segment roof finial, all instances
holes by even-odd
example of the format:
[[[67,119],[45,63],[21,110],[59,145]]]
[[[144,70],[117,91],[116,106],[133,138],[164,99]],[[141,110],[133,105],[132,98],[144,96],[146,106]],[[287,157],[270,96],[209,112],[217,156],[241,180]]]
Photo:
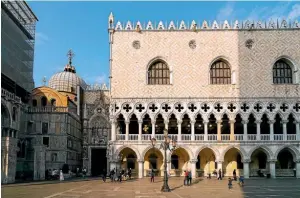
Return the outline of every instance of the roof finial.
[[[112,11],[109,16],[108,21],[109,29],[113,28],[114,24],[113,26],[114,21],[114,17]]]
[[[75,55],[72,50],[73,49],[70,49],[67,54],[69,60],[69,64],[71,67],[72,63],[72,59]]]
[[[44,76],[42,80],[43,84],[44,87],[46,84],[46,76]]]

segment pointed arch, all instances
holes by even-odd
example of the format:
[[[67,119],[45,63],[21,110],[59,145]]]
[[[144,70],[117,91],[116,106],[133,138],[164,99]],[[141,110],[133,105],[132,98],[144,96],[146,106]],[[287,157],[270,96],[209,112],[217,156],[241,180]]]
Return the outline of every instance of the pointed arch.
[[[197,159],[197,157],[203,149],[207,148],[211,150],[215,156],[216,160],[216,161],[220,160],[220,154],[218,150],[213,147],[209,145],[203,145],[202,147],[198,148],[194,154],[195,154],[194,157],[194,159]]]
[[[136,155],[138,160],[143,160],[143,159],[140,154],[137,148],[134,147],[136,146],[130,145],[124,145],[120,147],[115,151],[115,156],[119,156],[122,151],[122,150],[127,148],[133,151],[134,151],[135,155]]]
[[[292,145],[284,145],[280,147],[279,147],[276,151],[274,155],[274,158],[277,159],[280,152],[284,150],[285,149],[286,149],[291,152],[291,153],[293,157],[293,161],[295,162],[300,160],[300,152]]]
[[[227,152],[231,149],[236,149],[241,156],[242,158],[242,160],[248,159],[247,153],[244,149],[239,147],[235,145],[231,145],[229,146],[223,151],[221,155],[223,158],[223,160]]]
[[[12,122],[11,115],[8,108],[4,102],[2,100],[1,102],[1,126],[6,127],[10,127],[11,125],[11,120]]]
[[[266,147],[268,146],[260,145],[258,145],[256,146],[251,149],[250,150],[248,153],[249,158],[251,159],[252,155],[255,151],[260,149],[264,151],[263,152],[267,155],[267,160],[269,160],[274,159],[274,155],[270,148]]]

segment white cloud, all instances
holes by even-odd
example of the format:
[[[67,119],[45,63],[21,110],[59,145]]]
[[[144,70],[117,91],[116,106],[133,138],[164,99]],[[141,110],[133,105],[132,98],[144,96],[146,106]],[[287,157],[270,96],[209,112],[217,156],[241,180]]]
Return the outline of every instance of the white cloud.
[[[220,20],[224,21],[222,20],[230,20],[234,18],[235,17],[234,10],[234,2],[228,2],[224,7],[220,9],[217,15],[216,20],[220,21]]]
[[[35,35],[35,42],[38,46],[39,45],[46,43],[49,39],[49,37],[45,34],[41,32],[36,32]]]
[[[296,19],[300,17],[300,4],[297,4],[293,6],[291,12],[289,13],[287,18],[291,20],[292,20]]]

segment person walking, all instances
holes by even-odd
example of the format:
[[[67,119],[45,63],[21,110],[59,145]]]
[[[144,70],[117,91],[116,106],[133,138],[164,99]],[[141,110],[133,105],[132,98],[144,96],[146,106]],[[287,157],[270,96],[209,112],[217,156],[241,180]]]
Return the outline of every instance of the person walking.
[[[131,175],[132,173],[131,168],[129,168],[128,173],[129,181],[131,179]]]
[[[188,183],[188,173],[185,169],[184,174],[184,185],[186,186]]]
[[[111,182],[114,182],[115,169],[113,169],[112,171],[111,169],[110,176]]]
[[[192,174],[190,169],[188,172],[188,185],[190,186],[192,183]]]
[[[64,176],[62,170],[60,170],[60,176],[59,177],[60,181],[63,181],[64,180]]]
[[[234,169],[233,174],[233,180],[236,181],[237,181],[236,173],[236,169]]]
[[[154,175],[155,177],[154,169],[151,169],[151,174],[150,172],[151,176],[151,182],[154,182]]]
[[[105,183],[106,181],[106,170],[104,169],[103,168],[102,179]]]
[[[232,189],[232,179],[230,177],[228,180],[228,188],[231,189]]]
[[[221,169],[219,169],[218,174],[218,180],[222,180],[222,173]]]

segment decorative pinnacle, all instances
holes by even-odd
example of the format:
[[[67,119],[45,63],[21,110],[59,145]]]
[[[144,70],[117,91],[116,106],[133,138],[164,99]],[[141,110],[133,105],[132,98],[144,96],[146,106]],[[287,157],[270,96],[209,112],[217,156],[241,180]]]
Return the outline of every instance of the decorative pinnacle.
[[[46,76],[44,76],[42,80],[43,84],[44,87],[46,84]]]
[[[72,60],[75,55],[72,50],[73,49],[70,49],[67,54],[69,61],[69,63],[70,67],[72,64]]]

